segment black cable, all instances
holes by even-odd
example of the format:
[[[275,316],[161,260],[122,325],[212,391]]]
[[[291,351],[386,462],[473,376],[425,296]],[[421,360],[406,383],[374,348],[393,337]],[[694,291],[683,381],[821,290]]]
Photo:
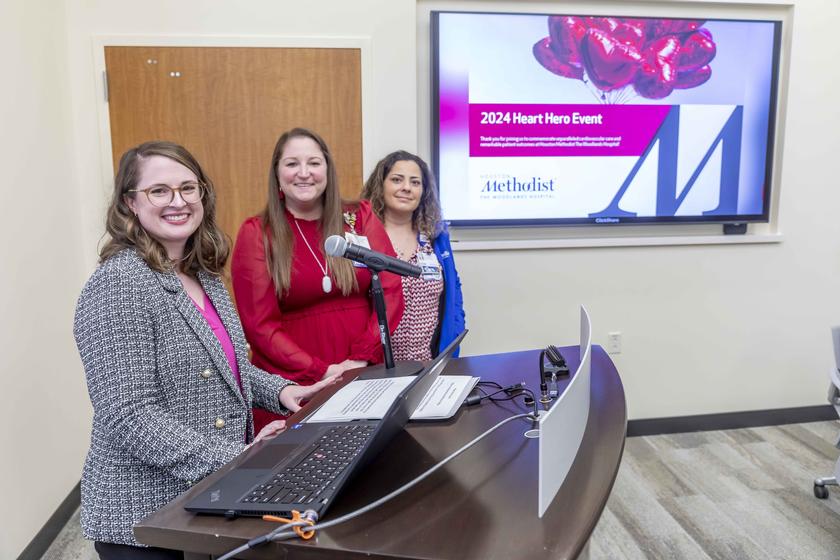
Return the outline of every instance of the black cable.
[[[491,393],[487,393],[482,387],[478,387],[478,390],[483,394],[469,396],[464,401],[467,406],[471,406],[479,404],[483,400],[487,399],[493,401],[503,401],[510,400],[520,393],[516,392],[520,390],[524,387],[523,383],[516,384],[508,387],[503,387],[497,383],[493,382],[486,382],[486,384],[496,387],[499,389]],[[494,396],[503,392],[509,395],[505,398],[499,398]]]
[[[535,422],[539,421],[538,420],[539,412],[537,406],[537,402],[534,393],[529,389],[523,387],[519,390],[523,393],[528,393],[531,399],[531,403],[533,410],[532,416]]]
[[[490,400],[509,400],[512,396],[516,396],[512,393],[514,389],[503,388],[495,391],[486,395],[485,399],[486,398]],[[508,396],[505,398],[493,398],[500,393],[504,393]]]
[[[296,527],[304,527],[308,531],[311,526],[308,523],[301,521],[284,524],[270,532],[250,540],[246,543],[235,549],[230,551],[217,559],[218,560],[227,560],[234,557],[240,553],[272,541],[274,535],[280,533],[281,531]]]
[[[494,381],[480,381],[476,384],[479,386],[487,385],[496,387],[500,389],[504,388],[498,383]]]
[[[493,402],[501,402],[514,400],[517,397],[527,394],[530,396],[530,404],[526,399],[525,406],[532,406],[534,417],[538,416],[538,410],[534,393],[525,386],[524,382],[515,384],[507,387],[503,387],[497,383],[490,380],[485,382],[479,382],[478,386],[482,384],[500,388],[492,393],[486,393],[481,386],[477,388],[483,394],[469,396],[465,401],[466,406],[473,406],[479,404],[484,400],[489,400]],[[502,397],[495,397],[500,393],[504,393],[508,396]]]

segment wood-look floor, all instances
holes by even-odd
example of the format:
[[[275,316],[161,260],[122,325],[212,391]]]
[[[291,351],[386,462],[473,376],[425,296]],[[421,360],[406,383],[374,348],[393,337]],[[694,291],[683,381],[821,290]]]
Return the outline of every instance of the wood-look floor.
[[[620,471],[610,499],[590,543],[591,559],[713,559],[717,560],[762,559],[818,560],[840,558],[840,488],[831,488],[829,500],[817,500],[812,493],[813,477],[831,475],[840,451],[833,446],[840,432],[840,422],[834,421],[747,429],[628,438]],[[47,560],[93,560],[97,558],[91,544],[81,538],[77,512],[42,559]]]
[[[616,484],[590,544],[590,554],[592,559],[835,559],[840,558],[840,490],[831,488],[829,500],[817,500],[812,493],[813,477],[831,475],[840,450],[834,447],[840,428],[840,423],[834,421],[748,429],[629,438]]]

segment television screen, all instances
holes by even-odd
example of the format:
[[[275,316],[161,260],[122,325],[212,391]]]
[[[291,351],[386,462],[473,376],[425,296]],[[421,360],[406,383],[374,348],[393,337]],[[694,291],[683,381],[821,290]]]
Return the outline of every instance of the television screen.
[[[739,222],[768,220],[781,22],[527,14],[432,12],[433,158],[444,218],[457,226],[678,222]]]

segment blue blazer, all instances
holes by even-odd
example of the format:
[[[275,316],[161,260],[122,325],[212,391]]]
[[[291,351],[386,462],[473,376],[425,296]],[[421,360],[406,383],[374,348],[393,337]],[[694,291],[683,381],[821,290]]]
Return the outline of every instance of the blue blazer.
[[[432,241],[433,249],[442,268],[444,287],[439,308],[438,321],[438,331],[433,341],[432,352],[435,356],[453,341],[459,334],[465,330],[465,314],[463,306],[463,298],[461,284],[454,261],[448,232],[444,228]],[[458,356],[460,349],[456,349],[454,356]]]

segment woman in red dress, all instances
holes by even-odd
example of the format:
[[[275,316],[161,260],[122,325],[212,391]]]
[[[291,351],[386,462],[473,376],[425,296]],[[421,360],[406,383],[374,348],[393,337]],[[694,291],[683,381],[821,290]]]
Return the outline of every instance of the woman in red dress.
[[[233,254],[231,271],[235,297],[247,339],[251,346],[253,363],[263,369],[305,385],[372,363],[379,363],[383,360],[377,320],[369,294],[371,275],[367,268],[354,266],[350,260],[324,255],[323,241],[331,235],[342,235],[380,252],[395,256],[389,237],[367,201],[349,203],[341,200],[335,166],[326,143],[313,131],[297,128],[282,134],[275,147],[270,166],[268,203],[262,214],[247,219],[240,228]],[[404,306],[400,278],[386,272],[380,274],[391,332],[400,321]],[[255,408],[254,417],[256,431],[279,416]]]

